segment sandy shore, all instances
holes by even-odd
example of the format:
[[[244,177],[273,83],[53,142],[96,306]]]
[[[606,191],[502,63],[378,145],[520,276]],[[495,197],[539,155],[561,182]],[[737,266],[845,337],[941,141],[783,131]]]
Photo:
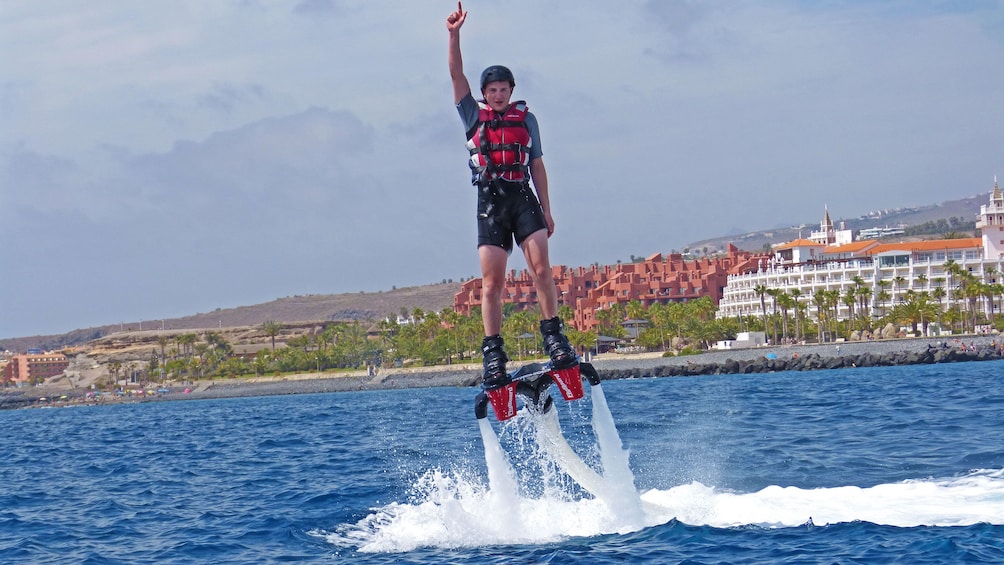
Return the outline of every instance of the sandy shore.
[[[170,392],[149,397],[107,397],[100,403],[162,401],[373,390],[436,387],[472,387],[479,383],[480,364],[457,365],[400,369],[380,369],[374,376],[362,371],[347,373],[310,373],[288,376],[199,381],[181,386],[172,386]],[[916,338],[803,345],[793,345],[707,352],[697,355],[664,358],[661,353],[648,353],[623,355],[611,353],[594,357],[591,361],[602,377],[605,371],[617,372],[627,370],[643,375],[660,367],[689,364],[723,364],[727,361],[749,361],[761,359],[771,354],[779,358],[814,354],[820,357],[843,357],[869,353],[880,355],[899,352],[923,351],[931,347],[984,347],[1001,344],[1001,336],[962,336],[951,338]],[[18,408],[45,405],[87,404],[97,402],[85,398],[86,391],[48,390],[37,387],[30,389],[10,390],[0,393],[0,408]],[[514,367],[528,361],[510,361],[510,367]]]

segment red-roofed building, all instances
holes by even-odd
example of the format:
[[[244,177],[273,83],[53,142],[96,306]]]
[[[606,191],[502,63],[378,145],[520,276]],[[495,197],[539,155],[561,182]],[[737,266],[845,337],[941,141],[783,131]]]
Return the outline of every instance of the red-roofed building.
[[[978,225],[984,232],[982,238],[967,238],[891,243],[881,243],[875,240],[835,243],[822,248],[809,246],[803,239],[774,247],[774,256],[759,270],[730,274],[722,299],[719,303],[718,317],[762,316],[761,298],[757,290],[776,289],[797,294],[807,303],[817,291],[836,291],[843,297],[849,289],[863,285],[870,290],[868,308],[870,316],[879,317],[895,304],[903,302],[909,291],[920,292],[941,288],[947,291],[948,275],[945,264],[952,261],[987,283],[996,284],[1004,271],[1004,200],[995,180],[989,205],[982,206]],[[837,312],[838,318],[847,319],[852,309],[841,300]],[[985,308],[999,309],[999,305],[985,300]],[[794,251],[808,251],[800,255]]]
[[[554,266],[552,271],[558,291],[559,303],[572,307],[575,313],[572,323],[577,329],[585,331],[597,326],[594,312],[619,304],[626,304],[636,300],[647,306],[657,303],[682,302],[708,296],[717,303],[721,298],[729,274],[756,270],[767,255],[742,251],[730,244],[725,257],[713,257],[685,260],[681,254],[655,254],[638,263],[573,268]],[[516,304],[519,309],[534,307],[538,302],[534,285],[529,272],[512,270],[507,277],[502,302]],[[482,280],[478,278],[465,282],[455,296],[454,307],[459,314],[467,315],[472,307],[480,305]]]

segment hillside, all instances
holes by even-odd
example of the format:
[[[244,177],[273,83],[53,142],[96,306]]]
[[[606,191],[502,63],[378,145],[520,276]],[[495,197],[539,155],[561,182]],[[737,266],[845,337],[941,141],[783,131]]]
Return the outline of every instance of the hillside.
[[[979,213],[980,206],[987,203],[989,191],[961,199],[948,201],[933,205],[872,211],[856,217],[840,217],[835,209],[828,212],[838,230],[843,222],[846,229],[858,230],[876,227],[895,226],[901,224],[913,226],[936,220],[959,217],[974,221]],[[820,224],[825,210],[821,209],[817,218],[798,225],[731,235],[696,241],[687,246],[693,253],[701,253],[705,247],[709,253],[724,250],[729,242],[746,251],[758,251],[769,245],[790,241],[800,237],[808,237],[811,231],[820,229]]]
[[[415,309],[437,311],[452,306],[454,294],[460,290],[460,282],[393,289],[389,291],[326,295],[291,296],[260,304],[217,310],[174,319],[118,324],[74,330],[65,334],[14,338],[0,340],[0,350],[25,351],[30,348],[56,349],[88,342],[116,332],[131,330],[193,330],[257,326],[269,320],[287,324],[326,321],[371,321],[400,313],[403,309],[409,312]]]

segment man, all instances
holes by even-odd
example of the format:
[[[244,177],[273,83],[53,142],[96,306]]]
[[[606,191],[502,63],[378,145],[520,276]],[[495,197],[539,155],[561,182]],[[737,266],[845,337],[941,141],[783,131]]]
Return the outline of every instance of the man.
[[[487,389],[498,388],[510,382],[504,365],[508,361],[500,333],[502,322],[502,292],[504,288],[507,259],[514,241],[522,250],[536,288],[543,319],[540,324],[544,347],[551,359],[552,367],[560,369],[574,366],[579,362],[563,331],[562,323],[557,314],[557,290],[552,276],[548,253],[548,239],[555,229],[551,214],[546,171],[543,161],[537,121],[524,102],[510,102],[515,82],[511,70],[499,65],[489,67],[482,73],[480,83],[483,100],[475,101],[463,67],[460,44],[460,30],[467,15],[458,1],[458,9],[447,17],[449,36],[448,60],[455,102],[466,129],[474,183],[478,189],[478,247],[482,276],[482,315],[485,335],[482,346],[484,358],[483,386]]]

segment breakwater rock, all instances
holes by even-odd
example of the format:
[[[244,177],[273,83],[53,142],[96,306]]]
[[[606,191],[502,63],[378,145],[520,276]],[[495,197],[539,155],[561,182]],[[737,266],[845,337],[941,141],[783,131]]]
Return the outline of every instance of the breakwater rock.
[[[802,355],[779,356],[772,353],[755,358],[738,359],[728,358],[722,361],[702,362],[690,360],[681,364],[678,357],[673,364],[656,364],[643,368],[607,368],[601,372],[603,380],[645,377],[715,375],[720,374],[746,374],[791,371],[824,370],[857,367],[892,366],[977,361],[1004,360],[1001,348],[995,345],[987,344],[976,345],[971,348],[954,347],[946,343],[938,344],[928,344],[925,349],[915,350],[872,351],[841,355],[823,355],[813,352]]]
[[[30,406],[38,402],[38,398],[24,394],[23,392],[4,392],[0,394],[0,410],[22,408]]]

